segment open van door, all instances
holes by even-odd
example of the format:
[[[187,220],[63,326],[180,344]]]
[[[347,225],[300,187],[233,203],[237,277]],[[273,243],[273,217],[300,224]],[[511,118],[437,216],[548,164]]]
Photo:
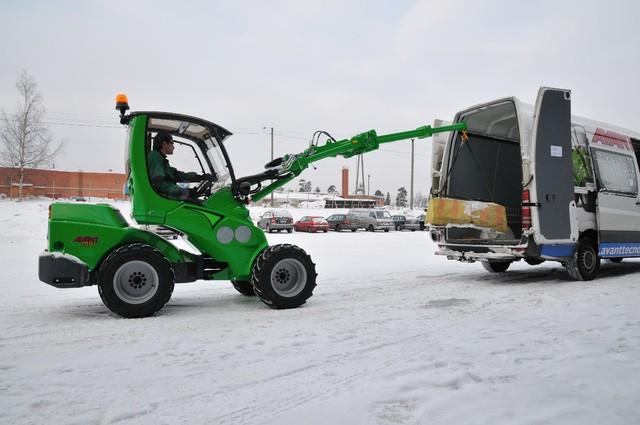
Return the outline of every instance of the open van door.
[[[577,241],[577,223],[575,219],[575,210],[574,189],[572,169],[571,118],[571,105],[570,90],[541,87],[536,102],[535,109],[531,150],[533,176],[530,195],[532,224],[535,230],[534,238],[537,243],[554,245],[573,244]],[[573,252],[573,247],[567,247],[570,249],[557,251],[558,256],[570,256]]]

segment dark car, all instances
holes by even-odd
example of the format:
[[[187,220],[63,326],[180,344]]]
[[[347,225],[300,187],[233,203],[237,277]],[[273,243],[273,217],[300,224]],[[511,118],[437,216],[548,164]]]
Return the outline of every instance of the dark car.
[[[343,230],[350,230],[353,232],[357,231],[362,225],[356,216],[351,214],[335,214],[330,216],[326,219],[329,225],[329,229],[339,232]]]
[[[298,221],[293,225],[296,231],[316,232],[321,231],[326,233],[329,229],[329,225],[327,221],[324,217],[314,216],[304,216]]]
[[[270,209],[263,213],[258,222],[257,225],[269,233],[275,230],[276,231],[285,230],[290,234],[293,230],[293,219],[290,213],[285,210]]]
[[[393,215],[392,218],[394,225],[395,230],[403,230],[407,219],[404,215]]]
[[[416,230],[425,230],[426,226],[425,228],[424,214],[420,214],[420,215],[413,217],[412,216],[408,217],[407,218],[403,228],[407,230],[415,231]]]

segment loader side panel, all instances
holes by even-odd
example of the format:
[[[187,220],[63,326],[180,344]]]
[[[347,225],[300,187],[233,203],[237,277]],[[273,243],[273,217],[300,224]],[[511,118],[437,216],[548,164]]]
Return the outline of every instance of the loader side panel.
[[[156,234],[136,228],[129,227],[118,210],[108,205],[102,205],[52,204],[52,211],[48,226],[48,251],[53,252],[59,252],[72,255],[84,262],[89,267],[89,271],[95,270],[112,250],[124,245],[137,242],[147,244],[159,250],[172,263],[184,262],[185,258],[178,249]]]

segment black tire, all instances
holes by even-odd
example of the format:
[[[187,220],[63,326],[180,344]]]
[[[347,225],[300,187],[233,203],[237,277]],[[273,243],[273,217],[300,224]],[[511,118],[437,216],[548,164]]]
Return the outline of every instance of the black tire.
[[[485,269],[486,270],[493,273],[502,273],[506,271],[509,267],[511,263],[511,261],[481,261],[482,265]]]
[[[530,265],[535,266],[541,264],[546,261],[543,259],[535,258],[527,257],[529,258],[525,258],[525,262]]]
[[[342,230],[340,225],[338,223],[335,228],[336,233],[337,232],[341,232],[341,230]]]
[[[608,258],[608,261],[614,263],[618,263],[622,262],[623,258],[619,257],[616,257],[612,258]]]
[[[292,233],[293,229],[292,228],[288,228],[287,231],[288,233]]]
[[[247,296],[255,296],[255,293],[252,285],[251,282],[247,281],[232,281],[232,283],[235,289],[241,294]]]
[[[384,232],[389,232],[389,230],[390,229],[386,228],[385,227]]]
[[[266,232],[268,233],[272,233],[272,230],[269,224],[266,224],[265,229]]]
[[[352,232],[355,232],[359,229],[355,228],[357,229],[351,229]]]
[[[600,267],[600,258],[598,257],[597,246],[594,240],[588,237],[584,237],[579,240],[574,254],[571,259],[566,261],[566,268],[569,275],[575,280],[588,281],[594,279],[598,272]]]
[[[281,309],[295,308],[305,303],[307,299],[311,297],[316,284],[317,275],[314,264],[308,254],[299,247],[288,244],[280,244],[266,248],[257,258],[252,269],[251,283],[257,296],[266,304],[272,308]]]
[[[374,226],[370,224],[367,229],[367,231],[373,232],[375,231]]]
[[[140,318],[150,316],[161,309],[170,300],[174,287],[174,275],[170,264],[160,252],[152,247],[144,244],[137,243],[118,248],[109,254],[100,267],[98,277],[98,288],[100,296],[105,306],[118,315],[128,318]]]

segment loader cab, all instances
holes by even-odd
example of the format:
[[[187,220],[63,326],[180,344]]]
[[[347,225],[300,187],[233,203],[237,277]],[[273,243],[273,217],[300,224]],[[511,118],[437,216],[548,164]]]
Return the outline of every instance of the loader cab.
[[[231,187],[235,179],[232,166],[223,144],[224,139],[231,135],[229,131],[215,124],[197,118],[184,115],[158,112],[134,112],[129,115],[129,129],[127,155],[125,159],[125,168],[128,173],[128,185],[132,201],[132,215],[139,224],[163,224],[166,214],[182,204],[202,204],[220,190]],[[168,131],[174,140],[174,150],[172,155],[167,156],[170,166],[185,173],[210,174],[217,178],[207,187],[203,187],[204,182],[179,183],[181,186],[199,191],[198,196],[190,199],[176,199],[157,191],[151,183],[148,167],[148,158],[152,151],[152,140],[159,131]]]

